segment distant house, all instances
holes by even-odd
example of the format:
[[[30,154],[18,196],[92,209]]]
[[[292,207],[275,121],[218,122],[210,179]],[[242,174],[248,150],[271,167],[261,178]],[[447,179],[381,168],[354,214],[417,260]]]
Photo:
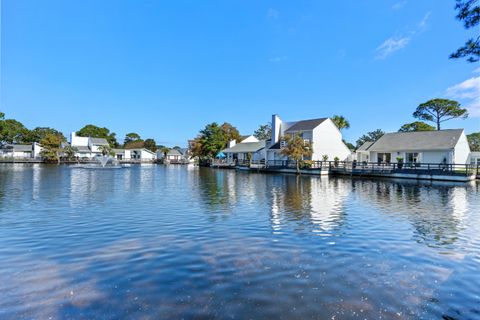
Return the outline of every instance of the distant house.
[[[190,158],[189,149],[187,148],[173,148],[168,151],[165,155],[161,150],[157,150],[157,159],[163,159],[167,162],[165,163],[178,164],[186,164],[190,162]]]
[[[243,140],[239,144],[234,140],[228,143],[228,147],[220,152],[223,154],[227,162],[240,162],[240,163],[252,160],[253,161],[260,161],[266,159],[266,152],[265,150],[268,143],[264,140],[260,141],[253,136],[244,136]]]
[[[0,147],[0,157],[6,158],[25,159],[37,159],[41,158],[40,152],[42,151],[42,147],[37,143],[35,142],[31,144],[10,144]]]
[[[93,158],[102,154],[102,151],[99,149],[103,146],[110,146],[107,140],[103,138],[82,137],[78,136],[73,131],[70,136],[70,145],[78,150],[74,155],[80,158]]]
[[[125,160],[132,159],[130,160],[148,161],[152,161],[156,159],[156,154],[153,152],[145,148],[135,148],[133,149],[125,149],[124,152],[124,158]]]
[[[470,155],[469,159],[469,163],[473,165],[480,166],[480,152],[471,152]]]
[[[400,157],[404,163],[437,163],[460,164],[467,164],[469,159],[470,150],[466,136],[463,129],[447,129],[449,130],[431,131],[405,132],[387,133],[374,143],[367,142],[357,150],[357,161],[365,161],[381,163],[396,163]]]
[[[312,143],[313,153],[311,157],[304,160],[322,160],[324,155],[328,156],[328,160],[333,160],[338,157],[340,161],[348,160],[351,152],[342,139],[342,135],[340,131],[330,118],[323,118],[313,119],[291,122],[283,122],[278,115],[272,115],[272,138],[266,153],[267,160],[285,160],[288,158],[281,153],[283,146],[282,138],[286,135],[299,135],[307,142]]]

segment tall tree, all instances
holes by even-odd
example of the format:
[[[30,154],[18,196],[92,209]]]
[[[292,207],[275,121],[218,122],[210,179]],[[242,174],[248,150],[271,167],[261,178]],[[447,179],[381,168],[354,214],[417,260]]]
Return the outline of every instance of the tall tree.
[[[296,161],[296,172],[299,173],[300,169],[300,161],[307,157],[311,157],[313,153],[312,142],[307,142],[298,134],[291,135],[287,134],[281,139],[285,142],[285,146],[282,148],[281,153],[291,159]]]
[[[154,139],[149,138],[144,141],[144,147],[149,150],[153,152],[155,152],[157,151],[157,147],[156,143]]]
[[[462,108],[460,104],[457,101],[445,99],[438,99],[433,99],[419,105],[416,110],[413,114],[413,118],[414,117],[421,120],[430,121],[436,123],[437,130],[441,130],[441,123],[455,118],[460,118],[465,119],[468,117],[468,113],[466,109]]]
[[[356,147],[358,148],[366,142],[374,142],[381,138],[385,133],[381,129],[377,129],[377,130],[369,132],[360,137],[356,142]]]
[[[64,140],[66,140],[64,134],[59,131],[55,129],[47,127],[37,127],[32,130],[29,131],[25,139],[25,142],[31,142],[29,143],[36,142],[40,142],[47,134],[51,134],[58,135],[62,136]]]
[[[478,152],[480,152],[480,132],[475,132],[477,133],[474,133],[467,135],[467,137],[471,151]]]
[[[331,119],[337,127],[340,130],[344,129],[348,129],[350,128],[350,124],[348,120],[343,116],[339,115],[334,115]]]
[[[0,120],[4,120],[5,114],[4,113],[0,111]]]
[[[478,0],[456,0],[455,8],[458,12],[456,18],[461,21],[462,21],[465,28],[469,29],[473,28],[477,29],[476,35],[472,38],[468,39],[463,47],[460,48],[455,52],[450,55],[450,59],[467,58],[467,61],[472,63],[480,61],[480,33],[478,32],[478,28],[475,28],[480,22],[480,8]]]
[[[119,146],[119,145],[116,139],[116,134],[112,132],[110,132],[110,130],[105,127],[100,127],[90,124],[85,126],[84,127],[75,133],[79,136],[86,137],[101,138],[105,138],[109,143],[110,147],[114,148]]]
[[[137,141],[141,140],[141,136],[136,133],[132,132],[132,133],[127,133],[124,139],[124,144],[128,144],[128,143],[133,141]]]
[[[24,143],[30,131],[20,122],[16,120],[12,119],[7,119],[5,120],[0,120],[0,143]]]
[[[207,125],[200,132],[197,138],[191,143],[195,147],[192,150],[193,155],[198,157],[201,159],[210,159],[215,157],[220,151],[226,147],[229,141],[234,140],[240,140],[240,134],[238,130],[229,123],[224,123],[221,125],[219,125],[215,122]]]
[[[259,140],[267,140],[271,139],[272,132],[272,128],[270,123],[268,123],[264,125],[260,125],[258,129],[254,131],[254,136]]]
[[[51,162],[56,161],[59,165],[60,161],[60,154],[62,150],[62,144],[65,140],[63,135],[49,133],[39,142],[43,149],[40,154],[47,161]]]
[[[404,132],[423,131],[434,131],[435,129],[436,128],[424,122],[419,121],[415,121],[415,122],[404,124],[399,130],[399,132]]]

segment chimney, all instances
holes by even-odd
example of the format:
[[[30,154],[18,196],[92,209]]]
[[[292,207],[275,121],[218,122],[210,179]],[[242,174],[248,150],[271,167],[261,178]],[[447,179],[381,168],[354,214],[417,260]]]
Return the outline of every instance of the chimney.
[[[272,144],[274,144],[280,141],[281,129],[282,120],[280,119],[278,115],[274,114],[273,116],[272,114]]]
[[[228,148],[231,148],[235,146],[236,144],[236,140],[233,140],[228,143]]]

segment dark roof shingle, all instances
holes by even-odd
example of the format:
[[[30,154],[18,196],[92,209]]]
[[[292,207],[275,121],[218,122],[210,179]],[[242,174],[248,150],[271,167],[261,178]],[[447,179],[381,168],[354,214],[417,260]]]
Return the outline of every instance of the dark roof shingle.
[[[286,132],[303,131],[313,130],[315,128],[329,118],[317,118],[319,119],[315,119],[305,120],[299,121],[286,130]]]

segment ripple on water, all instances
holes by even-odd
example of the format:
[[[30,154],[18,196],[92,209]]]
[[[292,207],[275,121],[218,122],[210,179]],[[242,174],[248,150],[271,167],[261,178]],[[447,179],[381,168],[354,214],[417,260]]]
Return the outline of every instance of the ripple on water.
[[[478,284],[478,267],[480,263],[480,201],[478,184],[458,185],[394,181],[238,173],[232,170],[188,169],[184,167],[138,166],[120,170],[84,170],[53,166],[0,165],[0,319],[61,318],[272,318],[355,319],[372,318],[407,319],[452,317],[470,319],[479,318],[480,292]]]

